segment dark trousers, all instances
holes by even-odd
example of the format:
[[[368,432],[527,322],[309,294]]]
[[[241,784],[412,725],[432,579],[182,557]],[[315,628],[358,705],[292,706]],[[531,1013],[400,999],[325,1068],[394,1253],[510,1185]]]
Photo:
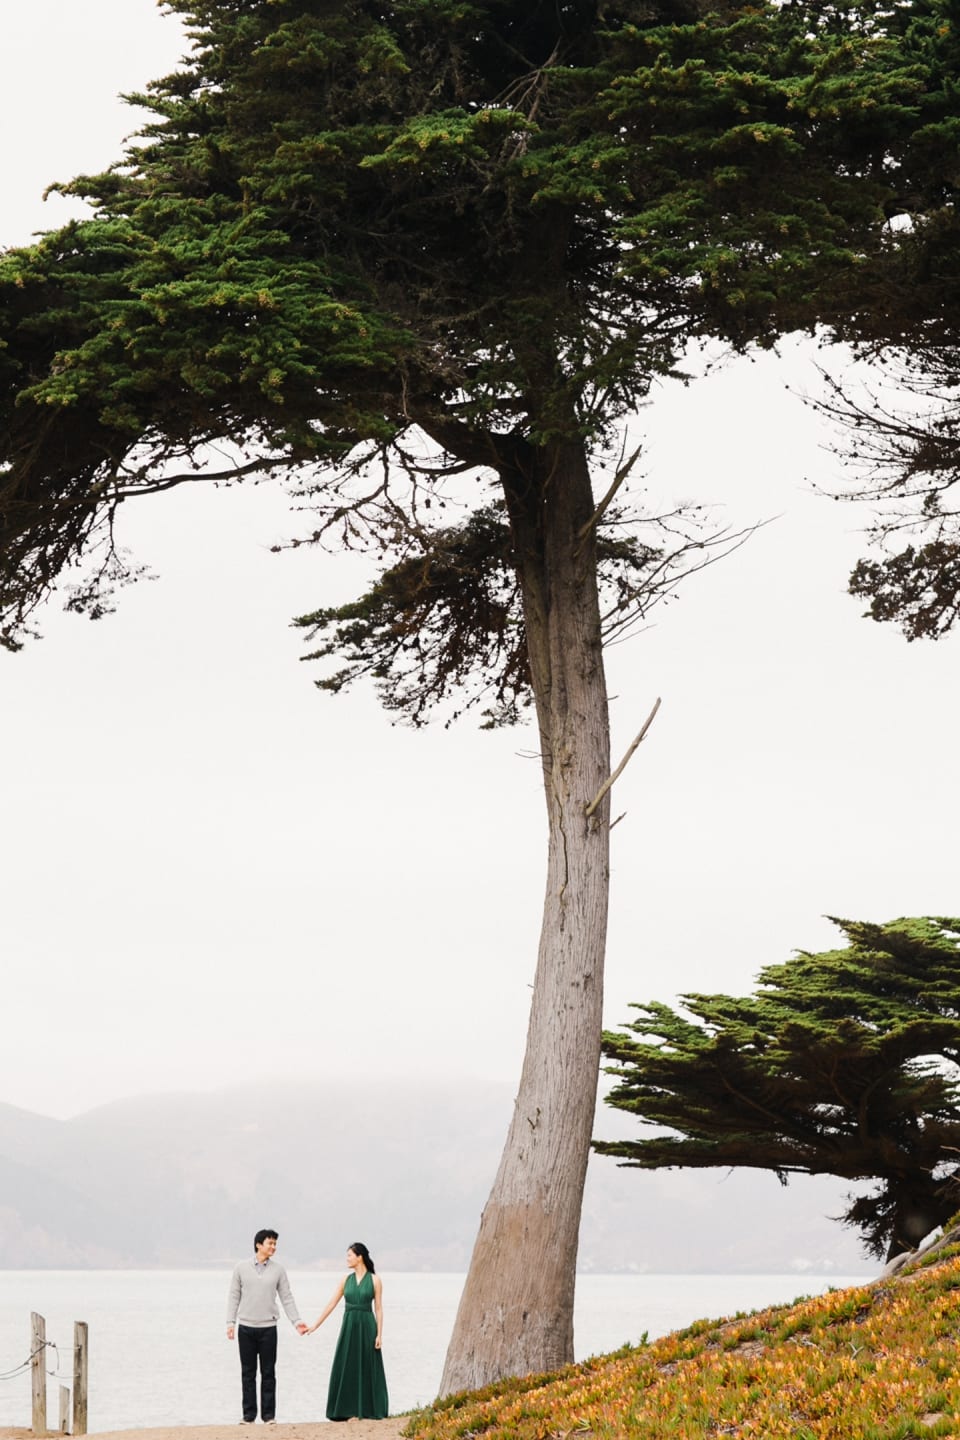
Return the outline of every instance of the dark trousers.
[[[240,1324],[237,1332],[242,1381],[242,1412],[244,1421],[255,1421],[257,1417],[257,1368],[259,1362],[260,1374],[260,1414],[263,1421],[274,1420],[276,1411],[276,1377],[277,1331],[276,1325],[261,1327],[244,1326]]]

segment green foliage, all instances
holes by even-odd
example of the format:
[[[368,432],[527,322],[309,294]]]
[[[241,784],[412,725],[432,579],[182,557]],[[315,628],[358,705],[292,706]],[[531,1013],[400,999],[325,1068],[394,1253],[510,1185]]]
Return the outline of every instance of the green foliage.
[[[668,1435],[693,1440],[709,1435],[778,1440],[889,1440],[892,1436],[956,1435],[960,1410],[960,1385],[955,1358],[957,1260],[938,1260],[927,1275],[798,1300],[790,1307],[774,1307],[745,1318],[706,1320],[636,1350],[621,1351],[547,1376],[535,1375],[443,1401],[412,1414],[404,1431],[411,1440],[454,1440],[482,1435],[491,1440],[531,1440],[574,1435],[585,1425],[596,1436],[641,1440]]]
[[[739,4],[650,0],[404,0],[386,9],[358,0],[170,0],[194,39],[185,67],[134,98],[152,113],[148,126],[115,169],[61,187],[91,202],[94,216],[0,259],[0,603],[10,644],[65,569],[110,537],[118,503],[193,478],[211,441],[231,446],[233,469],[313,467],[322,541],[349,510],[388,552],[399,506],[367,505],[370,488],[343,489],[365,454],[378,465],[416,428],[459,467],[493,469],[508,501],[514,568],[527,561],[547,483],[552,446],[574,446],[596,463],[657,376],[671,372],[692,336],[721,333],[740,345],[838,315],[855,274],[883,247],[883,213],[895,206],[899,153],[934,145],[931,128],[948,124],[930,68],[940,60],[930,26],[942,3],[903,7]],[[481,666],[492,642],[486,633],[473,660]],[[404,564],[406,539],[386,558]]]
[[[960,920],[937,917],[878,925],[836,921],[850,943],[845,948],[818,954],[800,953],[784,964],[763,968],[756,993],[748,997],[694,994],[682,997],[690,1019],[659,1002],[634,1007],[641,1016],[622,1032],[605,1033],[602,1051],[618,1081],[607,1102],[632,1114],[657,1133],[638,1140],[594,1143],[597,1150],[644,1169],[677,1166],[745,1166],[773,1170],[783,1181],[791,1173],[825,1174],[880,1182],[873,1192],[851,1201],[843,1220],[859,1229],[873,1254],[909,1249],[956,1210],[958,1168],[953,1157],[960,1143]]]
[[[849,592],[867,603],[866,615],[879,622],[897,624],[908,640],[940,638],[953,630],[960,614],[960,515],[955,498],[960,466],[960,172],[953,160],[960,144],[960,4],[950,2],[911,7],[900,46],[903,59],[921,64],[930,78],[922,119],[900,156],[896,211],[907,211],[911,217],[857,274],[856,297],[848,318],[837,323],[836,332],[887,373],[866,397],[840,384],[825,409],[847,427],[848,454],[855,476],[846,497],[871,502],[876,516],[870,534],[882,557],[862,559],[851,573]]]
[[[900,551],[880,561],[863,559],[858,562],[851,575],[849,588],[851,594],[869,601],[869,616],[876,621],[897,621],[908,639],[938,638],[950,630],[960,615],[960,541],[935,540],[916,547],[910,543]]]
[[[849,593],[868,602],[867,615],[876,621],[897,623],[908,640],[937,639],[952,631],[960,614],[960,532],[954,489],[960,476],[960,342],[953,317],[957,300],[955,280],[960,233],[953,251],[954,278],[939,287],[940,320],[930,323],[946,335],[921,339],[908,351],[900,347],[882,356],[887,370],[880,393],[865,400],[849,398],[838,383],[826,410],[848,428],[849,456],[862,478],[852,494],[875,504],[877,517],[871,529],[872,542],[886,552],[881,559],[861,558],[850,575]],[[891,379],[898,389],[891,395]]]
[[[308,661],[338,657],[346,662],[338,671],[317,681],[318,687],[336,694],[363,676],[373,677],[383,706],[419,726],[454,685],[462,697],[462,708],[484,703],[484,729],[516,722],[531,696],[526,630],[511,534],[502,503],[476,510],[462,524],[433,527],[422,525],[409,535],[402,557],[385,569],[368,593],[344,606],[320,609],[294,621],[322,644],[302,657]],[[611,629],[626,610],[631,616],[653,604],[672,583],[671,561],[664,551],[645,546],[634,536],[618,537],[601,530],[596,546],[598,575]]]
[[[317,682],[320,687],[336,693],[365,673],[376,679],[384,708],[408,713],[417,724],[431,705],[444,696],[449,680],[468,686],[474,669],[491,678],[486,688],[492,692],[487,724],[510,723],[529,694],[528,662],[516,571],[511,562],[511,537],[498,509],[492,507],[474,513],[462,526],[436,529],[413,552],[391,566],[365,596],[343,607],[322,609],[298,618],[295,624],[308,628],[311,640],[323,635],[323,643],[304,657],[307,661],[342,655],[348,663],[336,673]]]

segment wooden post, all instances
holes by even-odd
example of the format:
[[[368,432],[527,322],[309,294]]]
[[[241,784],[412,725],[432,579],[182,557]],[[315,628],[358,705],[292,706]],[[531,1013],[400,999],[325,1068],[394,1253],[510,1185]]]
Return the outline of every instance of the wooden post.
[[[74,1322],[74,1369],[73,1392],[73,1432],[74,1436],[87,1435],[88,1368],[88,1325],[84,1322]]]
[[[70,1408],[71,1394],[68,1386],[63,1385],[59,1386],[59,1431],[63,1434],[70,1434]]]
[[[45,1318],[35,1312],[31,1312],[31,1341],[30,1346],[32,1402],[32,1430],[35,1435],[47,1434],[46,1389]]]

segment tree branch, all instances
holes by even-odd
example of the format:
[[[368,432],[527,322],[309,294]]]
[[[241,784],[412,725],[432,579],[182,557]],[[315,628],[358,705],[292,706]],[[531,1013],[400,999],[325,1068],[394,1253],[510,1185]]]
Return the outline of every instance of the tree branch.
[[[630,456],[617,470],[610,486],[591,516],[581,529],[578,536],[578,553],[592,530],[594,530],[620,488],[629,475],[641,452],[642,442],[634,450]]]
[[[266,471],[282,466],[287,467],[301,462],[289,457],[277,456],[258,458],[247,463],[216,472],[195,471],[164,475],[154,479],[145,479],[149,467],[139,471],[117,472],[115,485],[110,496],[119,500],[140,495],[158,493],[185,483],[209,482],[214,483],[236,480],[258,470]]]
[[[464,422],[447,415],[442,416],[423,408],[412,406],[409,413],[412,420],[447,453],[453,455],[470,466],[499,469],[502,456],[500,437],[489,431],[479,433]]]
[[[597,808],[604,797],[622,773],[634,753],[645,737],[657,713],[662,699],[658,697],[641,730],[632,742],[622,760],[616,769],[603,784],[594,799],[587,808],[584,817],[589,818]]]

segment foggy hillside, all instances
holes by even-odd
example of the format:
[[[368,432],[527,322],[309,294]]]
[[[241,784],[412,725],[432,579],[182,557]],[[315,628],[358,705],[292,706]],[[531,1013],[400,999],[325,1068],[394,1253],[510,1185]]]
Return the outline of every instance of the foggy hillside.
[[[494,1174],[512,1104],[512,1089],[478,1082],[366,1084],[351,1077],[341,1085],[267,1086],[208,1094],[174,1094],[116,1102],[62,1122],[0,1104],[0,1217],[6,1242],[5,1268],[226,1265],[251,1249],[253,1231],[264,1224],[280,1230],[282,1256],[289,1265],[338,1265],[350,1240],[365,1240],[384,1269],[462,1271],[467,1265],[481,1210]],[[797,1178],[784,1190],[772,1175],[716,1171],[649,1173],[619,1169],[610,1158],[591,1158],[581,1235],[580,1268],[586,1271],[810,1271],[848,1273],[870,1270],[855,1236],[832,1221],[849,1186],[838,1181]],[[595,1132],[607,1138],[631,1132],[629,1119],[601,1107]]]

